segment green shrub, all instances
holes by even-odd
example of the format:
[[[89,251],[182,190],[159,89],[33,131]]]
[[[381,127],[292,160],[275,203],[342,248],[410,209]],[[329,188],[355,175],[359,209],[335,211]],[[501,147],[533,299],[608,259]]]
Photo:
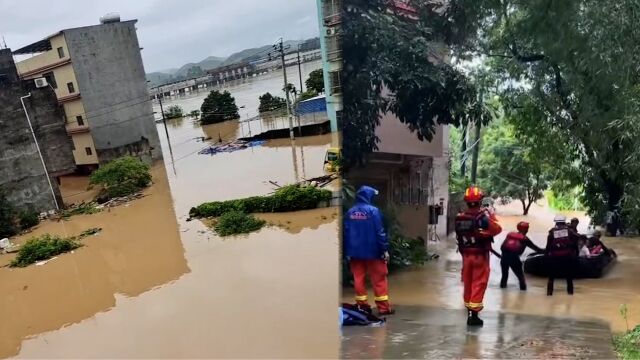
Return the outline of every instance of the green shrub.
[[[65,219],[75,215],[86,214],[93,214],[101,211],[97,208],[97,204],[94,202],[89,203],[82,203],[77,206],[68,209],[62,210],[62,217]]]
[[[124,196],[134,193],[149,185],[152,178],[149,166],[137,158],[130,156],[125,156],[112,161],[101,167],[92,174],[90,178],[90,183],[104,186],[101,196],[105,196],[109,198]]]
[[[20,226],[20,228],[23,230],[33,227],[39,224],[40,220],[39,215],[37,212],[24,210],[25,211],[20,212],[19,217],[18,215]]]
[[[82,245],[72,239],[64,239],[58,236],[46,234],[39,237],[28,240],[25,244],[21,246],[16,258],[10,263],[10,267],[25,267],[36,262],[48,259],[55,256],[76,249]]]
[[[168,119],[180,118],[184,116],[183,111],[183,109],[178,105],[172,105],[167,108],[167,111],[164,112],[165,117]]]
[[[200,117],[201,113],[200,110],[192,110],[189,114],[190,117],[196,118],[196,119]]]
[[[213,90],[204,100],[200,110],[201,112],[201,124],[204,125],[217,123],[229,120],[238,119],[239,117],[238,108],[235,102],[235,98],[227,91],[220,92],[217,90]]]
[[[295,211],[313,209],[317,207],[320,202],[330,200],[332,195],[331,191],[312,187],[304,187],[296,185],[290,185],[279,188],[272,196],[259,196],[246,198],[242,199],[205,203],[191,209],[190,216],[199,218],[206,217],[218,217],[228,212],[237,211],[248,213],[270,213]]]
[[[261,229],[266,223],[265,221],[258,219],[251,215],[240,211],[231,211],[220,216],[215,225],[214,229],[219,236],[226,236],[249,233]]]
[[[640,359],[640,325],[631,330],[621,335],[614,336],[614,346],[620,358],[626,360],[636,359]]]
[[[580,203],[580,195],[582,191],[581,189],[575,189],[569,193],[557,193],[551,190],[545,191],[545,196],[549,205],[552,209],[561,211],[566,210],[574,210],[572,211],[584,210],[584,206]]]

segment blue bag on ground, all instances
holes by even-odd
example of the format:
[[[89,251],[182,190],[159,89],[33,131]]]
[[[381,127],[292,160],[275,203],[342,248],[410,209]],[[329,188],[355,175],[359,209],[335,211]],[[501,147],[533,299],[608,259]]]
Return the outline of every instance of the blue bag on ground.
[[[362,309],[356,305],[349,304],[343,303],[340,309],[341,313],[342,326],[372,326],[381,325],[386,321]]]

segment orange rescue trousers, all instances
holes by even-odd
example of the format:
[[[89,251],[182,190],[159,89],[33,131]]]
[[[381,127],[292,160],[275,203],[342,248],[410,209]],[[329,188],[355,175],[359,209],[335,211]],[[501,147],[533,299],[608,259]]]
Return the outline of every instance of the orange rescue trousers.
[[[354,278],[354,286],[356,294],[356,303],[360,305],[368,305],[367,296],[367,292],[365,280],[367,273],[373,286],[376,304],[380,313],[387,313],[391,311],[391,306],[389,300],[387,274],[388,274],[387,263],[383,260],[368,260],[350,259],[350,268]]]
[[[464,291],[463,296],[465,305],[469,310],[478,312],[483,309],[483,300],[485,291],[487,287],[490,272],[489,261],[489,252],[472,251],[463,253],[462,279],[464,284]]]

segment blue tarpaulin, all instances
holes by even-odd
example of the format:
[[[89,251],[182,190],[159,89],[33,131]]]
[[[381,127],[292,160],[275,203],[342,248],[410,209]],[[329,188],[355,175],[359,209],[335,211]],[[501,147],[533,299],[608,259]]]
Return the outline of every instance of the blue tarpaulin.
[[[263,140],[249,141],[247,142],[238,140],[232,143],[226,144],[224,145],[210,146],[199,151],[198,153],[202,155],[206,154],[210,155],[214,155],[220,153],[227,153],[236,151],[256,146],[259,146],[267,142]]]
[[[312,113],[323,112],[327,111],[325,95],[321,95],[310,99],[299,102],[295,110],[297,115],[302,115]]]

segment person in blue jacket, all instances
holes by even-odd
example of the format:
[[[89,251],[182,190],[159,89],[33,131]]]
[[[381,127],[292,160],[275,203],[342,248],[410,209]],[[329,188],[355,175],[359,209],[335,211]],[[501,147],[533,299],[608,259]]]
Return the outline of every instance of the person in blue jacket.
[[[348,259],[351,271],[354,277],[355,299],[357,304],[362,308],[372,311],[368,301],[365,281],[367,273],[374,288],[375,302],[380,315],[386,315],[394,313],[389,301],[387,276],[388,272],[387,264],[389,259],[388,249],[389,245],[383,223],[381,211],[372,204],[374,196],[378,194],[377,190],[368,186],[363,186],[357,191],[355,204],[347,213],[344,218],[343,235],[343,240],[345,255]]]

